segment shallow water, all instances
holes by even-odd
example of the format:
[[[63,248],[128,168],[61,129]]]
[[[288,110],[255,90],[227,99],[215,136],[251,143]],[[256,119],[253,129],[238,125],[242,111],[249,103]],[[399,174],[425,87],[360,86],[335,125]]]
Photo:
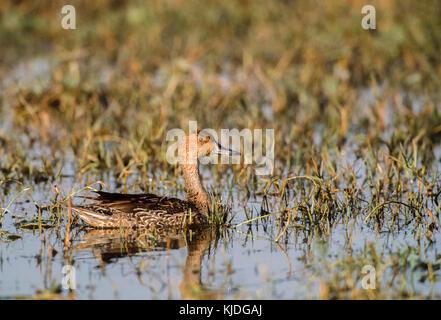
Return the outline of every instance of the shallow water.
[[[265,212],[261,211],[264,200],[257,192],[246,198],[240,185],[235,184],[230,192],[228,187],[232,178],[231,172],[223,173],[219,181],[210,178],[204,182],[217,188],[222,194],[224,200],[232,198],[231,226],[219,234],[211,230],[188,235],[165,236],[158,241],[127,240],[118,233],[98,232],[81,226],[72,226],[70,246],[65,250],[66,223],[64,219],[60,224],[50,220],[51,214],[42,211],[44,222],[53,226],[40,229],[37,222],[35,230],[28,230],[15,225],[20,221],[38,216],[38,210],[35,204],[50,205],[55,186],[66,195],[74,186],[76,191],[94,181],[101,180],[112,191],[121,191],[111,172],[103,170],[100,176],[75,177],[75,164],[70,150],[65,150],[63,167],[56,181],[30,182],[18,183],[12,180],[2,186],[1,209],[12,203],[3,219],[1,230],[8,232],[0,243],[0,298],[31,297],[48,291],[54,298],[65,297],[80,299],[151,299],[222,298],[295,299],[333,297],[331,293],[323,295],[324,285],[348,287],[350,292],[358,290],[362,292],[363,258],[374,255],[378,257],[378,289],[383,297],[406,297],[400,291],[419,297],[440,298],[441,293],[440,268],[441,249],[439,232],[434,232],[430,240],[421,235],[422,227],[412,223],[402,224],[396,229],[386,224],[377,229],[372,221],[365,222],[365,214],[355,215],[347,224],[343,214],[330,226],[325,234],[314,228],[289,228],[278,243],[273,240],[283,231],[277,220],[279,215],[275,213],[267,219],[258,219],[248,223],[240,224]],[[333,154],[341,168],[353,164],[358,179],[364,180],[365,163],[353,153],[358,148],[354,134],[339,154]],[[21,65],[2,84],[9,87],[29,69],[37,78],[49,68],[44,60],[39,60],[28,69]],[[52,152],[51,147],[35,143],[29,153],[33,155],[31,161],[35,167],[40,167],[45,156]],[[75,267],[75,290],[63,289],[63,268],[66,264]],[[6,100],[1,115],[0,130],[11,131],[11,115],[6,109],[8,105]],[[160,182],[154,191],[183,198],[184,194]],[[373,92],[361,90],[360,110],[366,110]],[[314,143],[318,148],[324,135],[322,126],[316,125]],[[439,208],[427,199],[427,208],[439,213]],[[136,172],[129,176],[127,185],[132,185],[137,178]],[[264,106],[264,116],[272,120],[273,114]],[[290,204],[300,200],[294,189]],[[441,154],[441,147],[437,146],[434,153],[438,159]],[[277,203],[276,197],[267,196],[268,203]],[[387,125],[393,128],[393,117],[389,116]],[[27,186],[32,188],[13,200]],[[211,171],[205,167],[203,173],[206,178]],[[253,214],[247,218],[244,207]],[[37,81],[28,73],[30,83]],[[392,276],[393,271],[398,269],[398,276]],[[24,146],[29,144],[22,136]],[[284,176],[291,175],[283,169]],[[439,162],[434,169],[441,169]],[[134,194],[140,190],[130,189]],[[77,198],[74,203],[83,201]]]
[[[271,220],[266,223],[253,223],[227,229],[226,234],[216,242],[216,235],[202,236],[203,240],[196,240],[201,235],[196,232],[193,239],[185,239],[182,235],[179,244],[169,239],[168,249],[166,236],[161,244],[154,241],[147,246],[140,243],[121,240],[117,230],[112,234],[113,242],[108,234],[77,227],[73,227],[71,247],[63,254],[65,228],[56,226],[42,231],[18,229],[12,225],[21,218],[12,218],[11,213],[6,213],[2,229],[20,235],[21,239],[0,243],[0,298],[33,296],[38,291],[54,287],[66,298],[69,292],[61,287],[63,276],[62,268],[67,264],[75,267],[76,288],[72,296],[77,299],[169,299],[212,297],[221,298],[267,298],[298,299],[318,297],[320,279],[336,276],[325,272],[327,267],[331,267],[351,249],[351,255],[355,257],[367,244],[372,243],[378,252],[383,251],[392,254],[410,248],[415,248],[414,260],[416,264],[422,261],[436,261],[441,255],[439,244],[439,234],[435,234],[432,245],[415,239],[415,228],[405,228],[397,232],[378,233],[364,223],[362,217],[356,219],[352,233],[350,246],[348,244],[347,231],[342,223],[333,226],[329,235],[324,237],[317,235],[313,237],[301,231],[290,231],[290,235],[279,244],[274,242],[274,234],[271,230]],[[36,211],[33,201],[43,204],[51,197],[51,186],[41,182],[31,191],[22,195],[10,209],[15,215],[34,215]],[[418,281],[426,271],[417,269],[404,275],[415,292],[428,297],[437,297],[441,292],[441,281]],[[261,199],[243,204],[234,197],[232,225],[247,221],[242,205],[259,210]],[[13,185],[3,203],[9,203],[22,187]],[[73,182],[73,178],[63,178],[61,188],[68,189]],[[186,263],[192,265],[195,271],[190,277],[185,273]],[[183,290],[186,284],[200,289],[195,293]],[[28,202],[23,202],[30,194],[33,200]],[[421,249],[424,254],[416,254]],[[388,290],[385,283],[383,290]]]

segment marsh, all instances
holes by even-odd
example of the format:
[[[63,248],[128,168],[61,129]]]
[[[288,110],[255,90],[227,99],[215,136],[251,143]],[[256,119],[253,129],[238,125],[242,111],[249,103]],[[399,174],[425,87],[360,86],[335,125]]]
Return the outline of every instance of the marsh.
[[[205,1],[201,0],[129,1],[75,1],[76,30],[61,27],[63,1],[16,2],[7,0],[0,3],[0,259],[0,299],[440,299],[441,121],[441,3],[437,1],[369,1],[376,10],[376,29],[364,30],[361,24],[363,3],[359,1]],[[72,207],[85,205],[88,200],[80,197],[97,190],[128,194],[148,193],[185,200],[185,180],[178,165],[167,162],[167,133],[176,127],[188,133],[190,121],[197,121],[199,128],[263,130],[274,130],[274,165],[270,174],[258,174],[250,163],[201,164],[199,168],[212,214],[209,228],[168,233],[91,228],[73,212]],[[368,275],[375,286],[364,287]]]

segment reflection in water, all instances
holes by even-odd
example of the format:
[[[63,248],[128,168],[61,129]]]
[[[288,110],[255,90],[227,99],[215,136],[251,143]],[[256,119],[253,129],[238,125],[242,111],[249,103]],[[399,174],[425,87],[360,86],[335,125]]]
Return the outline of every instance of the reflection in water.
[[[205,253],[215,241],[215,234],[211,228],[208,227],[200,229],[187,231],[186,233],[174,231],[158,234],[143,233],[143,231],[132,230],[106,229],[92,229],[81,238],[74,249],[83,249],[92,250],[104,273],[106,264],[113,263],[116,259],[135,255],[143,252],[163,250],[172,250],[187,246],[187,256],[185,266],[183,272],[183,278],[179,285],[180,294],[182,299],[219,299],[223,298],[221,292],[206,288],[201,281],[202,260]]]

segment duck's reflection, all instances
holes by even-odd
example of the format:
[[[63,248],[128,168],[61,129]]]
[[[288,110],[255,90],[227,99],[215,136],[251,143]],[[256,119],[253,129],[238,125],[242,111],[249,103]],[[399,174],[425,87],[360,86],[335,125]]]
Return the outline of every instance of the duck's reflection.
[[[215,236],[212,228],[203,228],[184,232],[171,231],[152,234],[144,231],[127,231],[115,229],[91,229],[81,238],[74,249],[87,249],[92,251],[97,259],[104,273],[105,271],[105,265],[123,257],[132,256],[142,252],[178,249],[187,246],[187,256],[182,279],[179,285],[180,294],[182,299],[220,299],[224,296],[219,292],[205,287],[201,280],[202,259],[214,241]]]

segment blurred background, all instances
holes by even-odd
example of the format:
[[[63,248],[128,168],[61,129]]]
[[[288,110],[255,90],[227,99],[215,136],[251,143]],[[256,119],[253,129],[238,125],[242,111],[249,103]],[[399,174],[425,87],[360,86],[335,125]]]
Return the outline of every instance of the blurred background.
[[[434,142],[440,137],[439,94],[440,83],[441,5],[438,1],[288,1],[115,1],[73,1],[3,1],[0,5],[0,71],[3,109],[14,108],[19,128],[35,126],[43,139],[68,139],[64,145],[73,145],[76,156],[83,137],[110,134],[128,138],[145,134],[151,147],[163,140],[163,130],[176,127],[187,128],[189,119],[198,120],[200,126],[214,128],[274,127],[279,143],[276,153],[281,159],[294,154],[287,146],[292,142],[310,144],[316,130],[329,143],[338,144],[352,133],[364,133],[371,139],[376,139],[393,125],[387,112],[398,113],[396,121],[405,125],[404,132],[396,132],[404,139],[423,128],[427,130],[421,141]],[[364,30],[361,26],[361,8],[368,3],[376,8],[377,30]],[[76,9],[76,30],[66,30],[61,27],[61,7],[71,3]],[[411,115],[414,102],[421,105],[415,114]],[[390,106],[384,106],[388,100],[393,100]],[[313,129],[317,122],[322,127]]]
[[[252,168],[245,165],[212,166],[203,170],[211,191],[233,206],[232,224],[264,216],[269,220],[257,220],[254,233],[266,239],[250,243],[237,233],[221,248],[238,263],[224,262],[224,252],[212,256],[221,270],[219,278],[204,277],[228,297],[337,298],[440,297],[439,271],[441,260],[437,246],[440,207],[441,117],[441,2],[437,0],[330,1],[306,0],[171,0],[23,1],[1,0],[0,9],[0,216],[1,255],[13,262],[1,268],[12,280],[2,280],[3,296],[22,293],[58,292],[47,272],[53,261],[60,268],[67,259],[83,271],[95,268],[93,255],[75,255],[53,260],[53,252],[30,245],[47,230],[48,244],[62,252],[66,213],[61,201],[75,190],[98,181],[110,190],[121,192],[152,192],[183,197],[182,181],[177,167],[166,163],[166,131],[175,128],[188,129],[188,120],[197,120],[200,128],[275,129],[275,171],[271,177],[256,176]],[[368,262],[381,271],[378,291],[362,291],[358,285],[359,267]],[[120,280],[120,297],[141,296],[167,298],[175,296],[167,292],[127,287],[118,270],[108,274]],[[31,268],[31,287],[14,267],[38,251],[43,257],[43,269]],[[97,292],[82,284],[79,296],[107,297],[111,290],[98,275],[91,280]],[[63,30],[61,8],[68,4],[76,8],[76,30]],[[363,5],[376,7],[376,30],[364,30],[361,25]],[[291,277],[291,262],[303,275]],[[422,274],[417,286],[413,282],[415,269]],[[266,261],[275,262],[267,267],[255,267]],[[274,239],[280,242],[283,254],[276,248]],[[19,251],[27,247],[25,256]]]

